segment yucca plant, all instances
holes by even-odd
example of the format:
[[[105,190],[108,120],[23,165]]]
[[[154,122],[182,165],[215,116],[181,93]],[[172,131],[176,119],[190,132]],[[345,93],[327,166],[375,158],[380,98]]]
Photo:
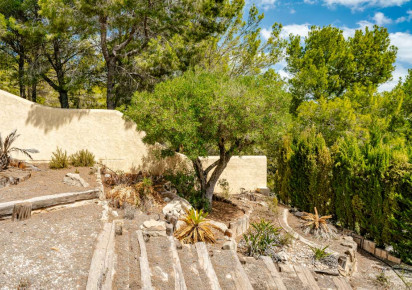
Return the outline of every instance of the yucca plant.
[[[315,260],[321,260],[331,255],[331,254],[326,252],[326,250],[329,246],[328,245],[323,248],[321,248],[313,247],[309,246],[312,251],[314,255],[315,256],[313,256]]]
[[[303,226],[308,227],[312,230],[318,231],[319,230],[324,230],[325,232],[329,232],[329,229],[327,225],[327,219],[333,218],[332,217],[332,215],[324,216],[319,217],[319,215],[316,207],[314,207],[315,214],[310,213],[306,213],[302,218],[307,221]]]
[[[9,134],[3,141],[1,134],[0,135],[0,171],[8,168],[8,167],[10,163],[11,156],[10,156],[12,152],[19,152],[25,155],[31,159],[33,159],[32,158],[31,154],[40,152],[36,149],[23,149],[11,146],[20,135],[18,133],[17,135],[17,130],[15,130]]]
[[[187,211],[186,210],[186,214],[183,218],[179,219],[185,223],[175,233],[175,237],[182,242],[192,244],[199,242],[212,243],[216,242],[214,235],[212,231],[212,227],[219,230],[219,228],[210,223],[206,218],[208,214],[202,210],[198,211],[192,208],[191,210]]]

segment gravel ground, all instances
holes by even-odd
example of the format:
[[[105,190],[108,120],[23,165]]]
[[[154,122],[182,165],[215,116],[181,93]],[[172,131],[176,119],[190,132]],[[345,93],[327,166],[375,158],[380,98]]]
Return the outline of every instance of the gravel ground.
[[[83,191],[97,187],[96,178],[96,174],[90,174],[90,168],[86,167],[59,169],[49,169],[47,164],[35,164],[41,171],[31,171],[31,178],[16,185],[7,186],[9,187],[0,188],[0,203],[9,201],[18,200],[47,195],[68,192],[76,192]],[[64,176],[68,173],[76,173],[76,169],[80,175],[90,186],[86,188],[68,185],[63,183]]]
[[[15,222],[8,220],[0,222],[0,289],[17,289],[19,285],[28,284],[31,289],[85,289],[91,260],[97,236],[101,229],[100,217],[103,209],[95,203],[66,209],[59,210],[44,214],[34,215],[30,220]]]

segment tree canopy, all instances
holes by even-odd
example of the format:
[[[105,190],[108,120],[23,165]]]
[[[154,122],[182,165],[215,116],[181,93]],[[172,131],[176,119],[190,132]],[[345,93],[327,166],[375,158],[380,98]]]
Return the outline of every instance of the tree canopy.
[[[177,150],[187,156],[192,162],[200,183],[203,196],[211,202],[215,186],[221,174],[232,156],[241,154],[264,140],[272,139],[279,135],[287,126],[289,102],[289,96],[282,89],[282,82],[273,78],[273,74],[269,73],[264,75],[231,77],[223,73],[199,71],[189,71],[180,77],[158,84],[152,93],[148,92],[136,93],[129,108],[125,112],[127,116],[137,123],[138,129],[147,132],[144,141],[150,144],[158,142],[163,145],[166,152],[173,152]],[[207,168],[203,168],[200,157],[206,157],[215,154],[219,155],[219,160]]]

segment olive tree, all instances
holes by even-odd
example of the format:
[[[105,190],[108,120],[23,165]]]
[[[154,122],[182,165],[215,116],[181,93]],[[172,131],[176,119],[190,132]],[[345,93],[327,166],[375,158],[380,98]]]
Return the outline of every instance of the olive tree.
[[[199,71],[189,71],[178,77],[159,84],[154,88],[153,92],[139,92],[134,95],[132,102],[125,114],[137,124],[137,129],[145,132],[144,142],[149,144],[162,143],[165,152],[179,152],[185,154],[192,163],[197,176],[202,195],[211,203],[216,183],[233,155],[240,155],[248,152],[260,143],[280,136],[287,127],[289,102],[289,96],[285,91],[282,83],[274,72],[270,70],[262,75],[232,77],[223,73]],[[200,158],[216,154],[220,158],[209,166],[205,168]]]

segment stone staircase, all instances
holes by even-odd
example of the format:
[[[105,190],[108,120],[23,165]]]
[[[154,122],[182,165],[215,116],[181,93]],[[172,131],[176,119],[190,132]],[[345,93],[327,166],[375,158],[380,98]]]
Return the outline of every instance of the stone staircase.
[[[344,277],[336,277],[316,274],[307,268],[283,263],[276,265],[270,257],[261,257],[257,259],[249,257],[239,259],[238,254],[232,250],[223,250],[215,245],[207,245],[203,243],[198,243],[194,245],[182,245],[171,236],[157,236],[145,237],[139,227],[135,226],[124,230],[122,235],[116,235],[116,251],[117,261],[112,282],[112,289],[176,289],[180,290],[227,289],[286,289],[290,290],[317,289],[339,289],[346,290],[352,288]]]

